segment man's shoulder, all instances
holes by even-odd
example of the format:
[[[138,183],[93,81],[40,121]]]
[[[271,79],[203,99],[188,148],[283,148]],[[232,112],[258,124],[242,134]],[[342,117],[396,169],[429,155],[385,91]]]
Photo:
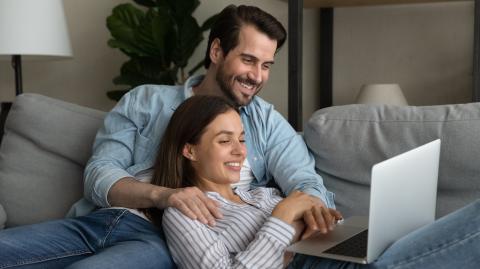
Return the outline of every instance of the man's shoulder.
[[[183,87],[179,85],[162,85],[147,84],[141,85],[136,87],[129,92],[130,95],[135,96],[135,98],[140,100],[146,98],[150,99],[151,98],[173,98],[177,96],[182,93]]]

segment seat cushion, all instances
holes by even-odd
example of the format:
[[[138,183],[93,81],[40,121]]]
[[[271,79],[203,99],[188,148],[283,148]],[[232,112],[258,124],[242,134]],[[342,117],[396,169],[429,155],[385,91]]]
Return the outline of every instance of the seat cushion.
[[[102,123],[105,113],[100,111],[35,94],[25,94],[17,97],[9,113],[6,123],[5,132],[0,149],[0,202],[3,206],[8,216],[6,227],[22,225],[63,217],[71,205],[83,195],[83,172],[84,166],[91,153],[91,147],[97,130]]]
[[[317,171],[324,179],[326,187],[335,193],[337,206],[345,215],[368,214],[371,167],[379,162],[438,138],[442,140],[440,163],[437,208],[437,216],[442,216],[480,197],[480,102],[470,104],[417,107],[411,106],[402,107],[379,105],[349,105],[326,108],[315,112],[306,124],[304,133],[306,142],[315,157]]]

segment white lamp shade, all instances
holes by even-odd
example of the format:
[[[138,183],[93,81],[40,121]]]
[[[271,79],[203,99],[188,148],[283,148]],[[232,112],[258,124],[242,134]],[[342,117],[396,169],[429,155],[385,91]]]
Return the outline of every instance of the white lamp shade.
[[[356,99],[356,103],[361,104],[383,104],[388,105],[407,106],[408,104],[406,99],[401,89],[398,84],[367,84],[362,86],[358,94]]]
[[[19,55],[26,56],[27,60],[31,56],[53,56],[68,57],[72,56],[72,52],[67,29],[62,0],[0,0],[0,55]]]

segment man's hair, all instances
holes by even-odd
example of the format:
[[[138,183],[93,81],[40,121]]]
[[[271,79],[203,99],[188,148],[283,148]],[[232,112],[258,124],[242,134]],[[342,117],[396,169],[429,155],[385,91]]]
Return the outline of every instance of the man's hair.
[[[176,109],[171,118],[163,136],[158,152],[157,158],[154,165],[154,172],[151,183],[155,185],[171,188],[176,188],[187,187],[196,185],[196,173],[191,165],[191,161],[183,156],[183,149],[186,144],[190,144],[194,145],[198,144],[208,125],[220,115],[230,111],[234,111],[239,112],[237,107],[225,98],[217,96],[205,95],[198,95],[190,98],[185,101]],[[155,224],[161,226],[161,217],[163,212],[155,207],[143,210]]]
[[[270,38],[277,41],[277,45],[276,52],[280,49],[284,43],[286,38],[286,31],[282,24],[273,16],[257,7],[243,5],[237,6],[233,5],[229,5],[220,12],[215,22],[210,31],[204,64],[205,68],[209,67],[211,63],[210,54],[210,48],[213,42],[217,37],[220,41],[220,45],[225,56],[234,48],[238,45],[238,38],[241,27],[247,25],[251,25],[261,32],[265,34]]]

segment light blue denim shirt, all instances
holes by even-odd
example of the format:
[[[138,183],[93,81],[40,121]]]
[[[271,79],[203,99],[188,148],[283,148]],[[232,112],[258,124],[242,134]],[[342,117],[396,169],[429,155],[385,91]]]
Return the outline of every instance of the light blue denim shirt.
[[[140,172],[153,167],[161,139],[171,116],[180,103],[190,96],[192,86],[199,84],[204,76],[196,76],[188,79],[184,86],[146,85],[140,86],[126,94],[106,117],[103,126],[97,134],[93,147],[93,154],[85,169],[84,190],[84,197],[89,201],[100,207],[109,207],[107,196],[109,190],[115,182],[124,177],[133,177]],[[244,125],[247,150],[247,157],[255,178],[251,186],[264,186],[273,179],[286,195],[295,190],[299,190],[320,197],[328,207],[334,208],[333,193],[327,191],[323,184],[322,178],[314,171],[314,159],[309,153],[303,139],[275,109],[272,105],[266,102],[259,97],[254,97],[251,103],[240,109],[241,117]],[[84,200],[76,204],[71,212],[75,215],[83,215],[95,207]]]

